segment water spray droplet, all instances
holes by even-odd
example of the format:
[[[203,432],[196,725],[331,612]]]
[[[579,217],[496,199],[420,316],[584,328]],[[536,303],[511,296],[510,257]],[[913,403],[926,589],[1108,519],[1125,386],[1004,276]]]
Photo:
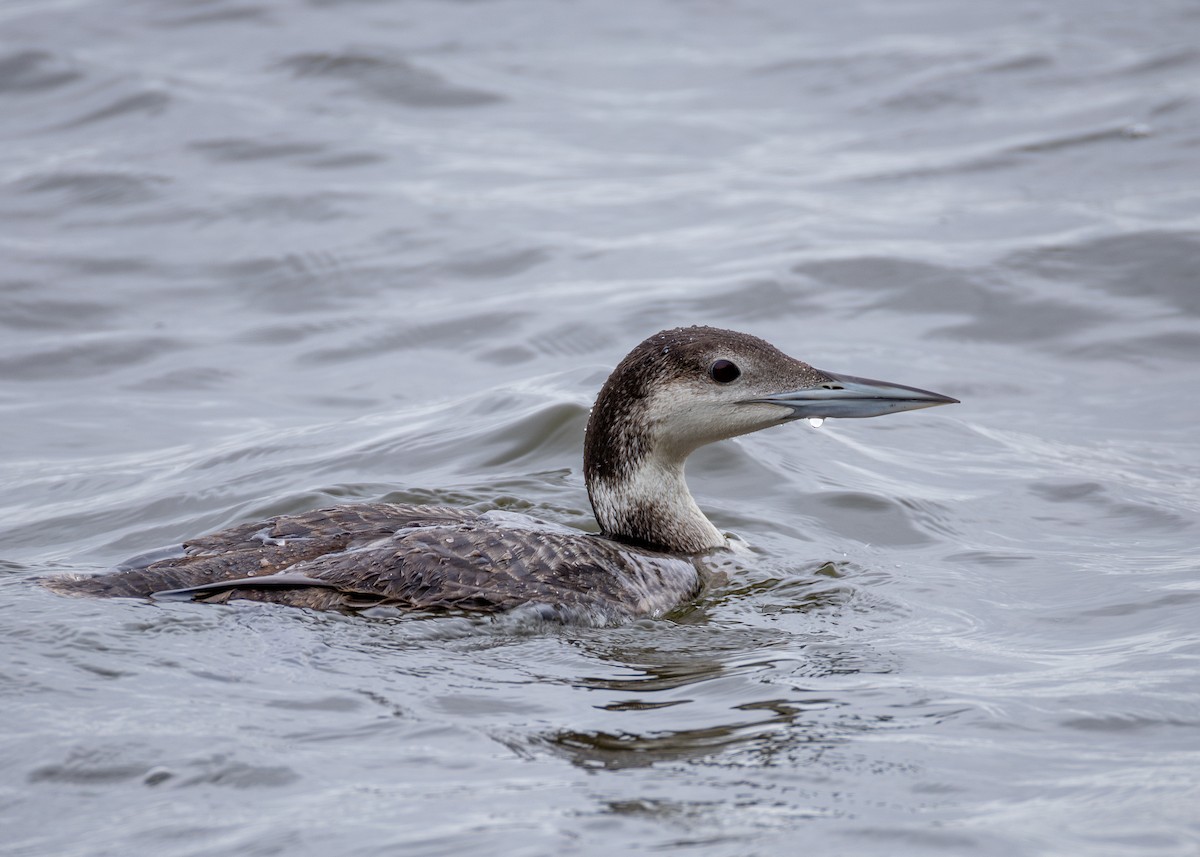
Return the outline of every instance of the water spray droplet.
[[[811,417],[806,419],[810,426],[814,428],[820,428],[823,424],[826,418],[820,417]]]

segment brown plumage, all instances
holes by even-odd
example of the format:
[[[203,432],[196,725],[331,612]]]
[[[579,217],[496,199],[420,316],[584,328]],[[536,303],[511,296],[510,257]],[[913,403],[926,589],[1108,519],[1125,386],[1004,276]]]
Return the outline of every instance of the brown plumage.
[[[370,607],[393,607],[407,610],[497,612],[528,604],[545,605],[561,619],[615,621],[666,610],[693,594],[700,584],[694,565],[688,560],[648,551],[632,552],[617,543],[512,513],[479,513],[450,507],[367,504],[335,507],[244,524],[184,544],[182,554],[92,578],[53,578],[48,585],[60,592],[112,597],[171,596],[173,590],[200,602],[223,603],[235,597],[319,609],[355,610]]]
[[[606,623],[663,614],[693,598],[702,587],[700,556],[728,545],[695,504],[683,479],[683,462],[700,445],[806,416],[871,416],[955,401],[939,394],[825,373],[786,355],[755,336],[697,326],[661,332],[641,343],[619,365],[601,390],[589,421],[585,446],[585,481],[603,533],[587,534],[514,513],[378,503],[341,506],[239,525],[185,543],[179,552],[136,558],[105,575],[48,579],[45,585],[66,594],[118,597],[173,597],[209,602],[248,599],[317,609],[356,610],[377,606],[410,610],[494,613],[528,605],[562,621]]]

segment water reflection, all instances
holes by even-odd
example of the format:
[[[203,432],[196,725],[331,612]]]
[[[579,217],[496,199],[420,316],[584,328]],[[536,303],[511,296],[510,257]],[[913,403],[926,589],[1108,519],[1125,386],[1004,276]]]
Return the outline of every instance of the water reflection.
[[[592,706],[604,714],[597,729],[562,728],[527,738],[582,767],[612,769],[644,767],[664,762],[704,761],[706,765],[767,766],[780,759],[816,761],[822,748],[873,728],[895,728],[899,719],[909,715],[890,710],[864,714],[863,702],[872,692],[855,677],[889,671],[887,658],[873,658],[868,648],[831,645],[816,634],[813,640],[771,629],[724,628],[719,626],[670,626],[657,624],[651,646],[644,635],[633,636],[617,646],[612,639],[578,638],[574,644],[597,661],[611,665],[613,673],[580,679],[575,686],[601,696]],[[821,679],[833,676],[847,678],[845,699],[821,685]],[[893,705],[902,699],[887,692]],[[619,630],[605,637],[623,636]]]

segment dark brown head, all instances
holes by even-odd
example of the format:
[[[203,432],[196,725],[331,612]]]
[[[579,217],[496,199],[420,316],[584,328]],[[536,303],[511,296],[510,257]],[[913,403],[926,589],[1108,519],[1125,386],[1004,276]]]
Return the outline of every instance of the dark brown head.
[[[601,526],[610,536],[685,552],[723,545],[724,539],[700,513],[683,482],[683,462],[698,446],[802,418],[861,417],[955,402],[950,398],[914,388],[827,373],[786,355],[762,339],[744,333],[708,327],[690,327],[663,331],[646,339],[624,358],[603,386],[592,410],[585,440],[584,470],[590,498]]]
[[[585,448],[585,473],[590,478],[617,479],[637,467],[650,452],[684,457],[701,445],[764,428],[789,419],[784,409],[746,401],[757,396],[816,385],[832,380],[826,374],[790,357],[763,340],[748,334],[708,327],[690,327],[661,331],[642,342],[621,361],[600,391],[589,420]]]

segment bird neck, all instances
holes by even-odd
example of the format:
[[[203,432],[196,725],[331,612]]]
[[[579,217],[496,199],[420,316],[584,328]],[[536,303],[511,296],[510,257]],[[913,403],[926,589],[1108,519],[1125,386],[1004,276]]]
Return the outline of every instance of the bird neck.
[[[684,479],[684,464],[690,449],[676,449],[657,438],[645,388],[609,379],[598,397],[588,422],[584,455],[584,475],[593,509],[603,533],[618,540],[670,552],[697,553],[728,546],[725,538],[699,509]]]
[[[675,553],[699,553],[727,546],[727,541],[700,509],[686,485],[682,461],[676,462],[649,456],[618,479],[588,478],[589,495],[598,521],[605,534],[618,540]]]

